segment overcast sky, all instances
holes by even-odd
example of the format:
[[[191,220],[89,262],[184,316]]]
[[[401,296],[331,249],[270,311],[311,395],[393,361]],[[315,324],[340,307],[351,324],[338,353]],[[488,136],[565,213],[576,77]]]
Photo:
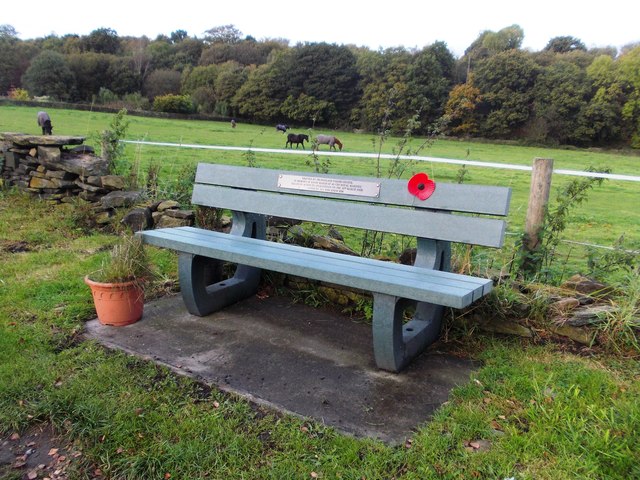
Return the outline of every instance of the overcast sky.
[[[321,42],[366,46],[373,49],[401,46],[420,48],[442,40],[457,57],[485,30],[496,31],[516,23],[525,31],[523,47],[536,51],[543,49],[550,39],[557,36],[572,36],[581,40],[588,48],[610,46],[620,47],[633,42],[640,42],[640,2],[636,0],[579,1],[541,0],[524,2],[513,0],[456,1],[378,0],[361,1],[339,0],[298,1],[292,0],[185,0],[153,3],[133,0],[82,1],[76,0],[31,0],[26,4],[3,9],[0,24],[11,24],[23,40],[54,34],[60,36],[71,33],[85,35],[98,28],[112,28],[120,36],[146,36],[153,39],[159,34],[169,35],[175,30],[184,30],[191,36],[202,38],[205,31],[216,26],[233,24],[245,35],[250,35],[259,40],[266,38],[286,38],[293,45],[298,42]]]

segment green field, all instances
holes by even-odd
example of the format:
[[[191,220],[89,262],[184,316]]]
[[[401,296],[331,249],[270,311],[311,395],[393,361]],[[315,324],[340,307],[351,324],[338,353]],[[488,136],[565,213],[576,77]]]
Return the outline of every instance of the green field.
[[[105,349],[81,338],[84,323],[96,316],[90,293],[81,279],[99,267],[116,236],[102,232],[86,232],[76,224],[77,206],[70,204],[53,205],[9,189],[0,189],[0,451],[9,435],[52,424],[60,438],[54,448],[72,442],[75,454],[66,473],[70,479],[281,479],[424,480],[508,479],[527,480],[585,479],[590,480],[640,478],[640,372],[637,337],[621,351],[553,342],[543,329],[536,326],[533,340],[493,335],[453,323],[443,344],[458,354],[478,361],[479,367],[466,384],[456,388],[431,421],[417,426],[410,440],[401,445],[387,445],[377,441],[347,437],[319,423],[275,412],[174,373],[149,361]],[[240,124],[234,131],[225,123],[166,120],[130,116],[129,140],[283,148],[285,139],[272,128]],[[576,210],[568,237],[606,244],[624,232],[638,240],[637,184],[609,182],[594,192],[587,205]],[[616,173],[639,174],[635,167],[638,157],[606,153],[541,149],[438,140],[425,154],[442,157],[467,158],[494,162],[530,164],[534,156],[554,157],[558,168],[580,169],[588,164],[611,167]],[[161,163],[164,177],[176,176],[183,166],[201,161],[247,163],[246,155],[206,150],[127,146],[127,154],[143,175],[149,163]],[[514,237],[521,229],[528,188],[528,174],[475,168],[470,170],[470,182],[509,185],[515,189],[509,228]],[[94,146],[94,133],[107,127],[112,115],[51,109],[55,134],[86,135]],[[165,294],[176,281],[176,257],[166,250],[149,249],[160,278],[147,293],[152,297]],[[0,131],[19,131],[36,135],[35,108],[0,106]],[[611,336],[634,329],[640,300],[640,280],[635,274],[626,293],[626,331],[611,323],[600,333]],[[282,154],[255,154],[259,166],[308,170],[304,157]],[[331,171],[373,175],[375,162],[333,157]],[[375,151],[369,135],[337,132],[348,151]],[[454,181],[458,168],[429,162],[422,168],[438,181]],[[0,461],[0,479],[25,479],[29,473]],[[506,303],[522,297],[516,292],[503,292]],[[556,189],[567,180],[555,177]],[[390,140],[385,147],[388,153],[396,140]]]
[[[558,253],[568,265],[567,269],[585,272],[584,261],[587,252],[580,242],[610,248],[624,235],[623,247],[629,250],[640,250],[640,182],[608,180],[590,192],[587,201],[571,210],[563,239],[576,243],[563,243]],[[640,156],[634,152],[617,152],[520,146],[441,139],[437,139],[417,153],[421,156],[531,166],[535,157],[553,158],[554,169],[577,170],[610,168],[611,173],[640,176]],[[233,130],[227,122],[167,119],[128,115],[129,126],[127,140],[203,146],[211,145],[281,149],[285,147],[286,137],[272,126],[264,126],[241,123]],[[144,179],[149,164],[160,165],[160,177],[175,178],[185,165],[205,162],[247,164],[247,153],[243,150],[233,152],[195,148],[128,144],[125,150],[127,159],[136,164],[139,179]],[[507,235],[507,246],[520,239],[524,226],[530,183],[529,171],[506,170],[468,166],[464,181],[470,183],[510,186],[513,192]],[[97,133],[107,128],[114,114],[70,110],[48,109],[54,126],[54,134],[86,136],[86,143],[97,147]],[[293,127],[292,132],[333,133],[345,143],[344,152],[397,154],[400,138],[387,138],[380,149],[380,138],[372,134],[345,132],[332,132]],[[2,105],[0,109],[0,131],[40,133],[35,120],[38,108]],[[371,176],[376,176],[378,159],[320,155],[320,160],[330,159],[329,172]],[[254,161],[259,167],[298,170],[311,170],[309,155],[255,152]],[[405,178],[418,171],[424,171],[437,182],[455,182],[461,166],[426,161],[410,164],[403,174]],[[554,175],[551,196],[553,209],[556,193],[577,177]],[[414,153],[425,141],[416,137],[401,153]],[[387,175],[388,161],[380,160],[381,177]],[[511,249],[505,249],[502,261],[506,262],[512,254]],[[604,248],[595,252],[607,252]]]

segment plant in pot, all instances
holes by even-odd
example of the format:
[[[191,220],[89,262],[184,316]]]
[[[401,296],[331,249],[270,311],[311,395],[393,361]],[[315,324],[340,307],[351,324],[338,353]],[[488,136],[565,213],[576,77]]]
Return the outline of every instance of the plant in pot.
[[[147,254],[139,237],[129,235],[122,236],[112,249],[109,256],[103,261],[100,269],[86,276],[83,280],[91,289],[98,319],[101,324],[115,326],[122,326],[137,322],[142,316],[144,304],[144,284],[153,277]]]

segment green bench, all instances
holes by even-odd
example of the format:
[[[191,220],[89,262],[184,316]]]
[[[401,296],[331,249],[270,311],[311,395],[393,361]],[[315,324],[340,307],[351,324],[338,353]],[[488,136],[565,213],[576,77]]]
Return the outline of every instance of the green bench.
[[[179,277],[182,295],[190,314],[204,316],[255,294],[258,288],[262,269],[289,274],[371,292],[373,296],[373,344],[376,364],[381,369],[398,372],[438,337],[445,307],[463,308],[491,292],[492,280],[450,272],[450,241],[498,248],[503,245],[506,221],[494,216],[507,216],[511,190],[505,187],[437,183],[434,193],[424,201],[408,192],[406,180],[384,179],[273,170],[201,163],[198,167],[192,198],[192,204],[232,210],[232,226],[229,234],[192,227],[169,228],[139,232],[145,243],[179,251]],[[406,235],[417,237],[417,253],[413,266],[308,248],[266,240],[266,218],[271,216]],[[238,264],[232,278],[211,278],[221,261]],[[410,307],[416,310],[411,320],[404,319],[405,312]]]

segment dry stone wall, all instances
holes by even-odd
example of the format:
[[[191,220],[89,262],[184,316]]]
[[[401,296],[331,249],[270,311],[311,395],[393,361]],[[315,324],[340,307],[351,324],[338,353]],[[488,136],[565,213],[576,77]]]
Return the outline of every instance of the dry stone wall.
[[[93,148],[84,144],[85,138],[80,136],[34,135],[7,132],[0,134],[2,149],[0,160],[1,181],[3,185],[17,187],[41,199],[62,203],[74,201],[78,198],[92,203],[95,212],[96,224],[108,224],[116,215],[116,211],[121,208],[134,209],[123,216],[123,222],[135,230],[146,229],[169,225],[173,226],[194,225],[194,216],[192,211],[179,209],[177,203],[157,209],[165,202],[145,203],[143,192],[135,190],[127,190],[125,177],[110,174],[108,161],[95,153]]]

